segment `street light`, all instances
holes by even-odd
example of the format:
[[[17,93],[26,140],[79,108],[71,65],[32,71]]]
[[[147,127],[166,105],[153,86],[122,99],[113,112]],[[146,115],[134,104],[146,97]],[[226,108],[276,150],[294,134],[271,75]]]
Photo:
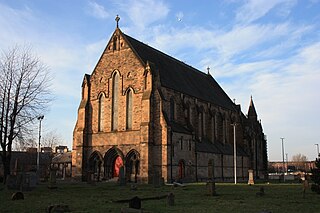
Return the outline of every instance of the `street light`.
[[[284,140],[283,142],[284,138],[282,138],[284,137],[280,138],[282,142],[282,150],[283,164],[283,180],[285,183],[285,175],[284,170],[285,166],[284,155]]]
[[[317,147],[317,157],[319,157],[319,144],[315,144]]]
[[[38,146],[37,161],[37,173],[40,174],[39,171],[40,173],[40,150],[41,134],[41,123],[44,118],[44,115],[40,115],[42,116],[38,116],[37,118],[39,121],[39,137]]]
[[[234,123],[230,125],[233,126],[234,138],[234,183],[237,184],[237,161],[236,156],[237,158],[236,151],[236,125],[238,124]]]
[[[288,174],[288,153],[286,153],[286,174]]]

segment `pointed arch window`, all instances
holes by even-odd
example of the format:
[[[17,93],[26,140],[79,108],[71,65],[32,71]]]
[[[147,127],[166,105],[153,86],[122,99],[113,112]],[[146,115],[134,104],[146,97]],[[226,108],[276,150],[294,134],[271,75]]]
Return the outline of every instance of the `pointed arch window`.
[[[132,129],[132,110],[133,106],[132,95],[132,90],[130,90],[132,89],[128,90],[126,98],[126,129]]]
[[[171,98],[170,101],[170,118],[169,116],[170,121],[174,121],[175,115],[175,104],[173,98]]]
[[[104,129],[104,105],[105,99],[103,94],[102,93],[99,97],[98,104],[98,131],[103,131]]]
[[[118,126],[118,99],[119,81],[119,74],[116,72],[113,77],[112,92],[112,129],[113,131],[117,130]]]
[[[204,133],[204,114],[202,110],[200,113],[199,111],[198,120],[199,136],[199,137],[203,137]]]
[[[190,104],[187,109],[187,115],[189,124],[192,125],[192,109]]]

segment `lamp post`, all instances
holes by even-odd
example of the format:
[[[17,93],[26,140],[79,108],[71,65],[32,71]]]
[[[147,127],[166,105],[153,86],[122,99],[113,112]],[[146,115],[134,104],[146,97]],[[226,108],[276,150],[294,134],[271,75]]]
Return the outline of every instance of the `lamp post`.
[[[233,133],[234,137],[234,183],[237,184],[237,161],[236,156],[237,158],[236,151],[236,125],[238,124],[234,123],[230,125],[233,126],[233,130],[234,134]]]
[[[286,153],[286,171],[285,169],[287,175],[288,173],[288,153]]]
[[[319,144],[315,144],[317,147],[317,157],[319,157]]]
[[[44,120],[44,115],[40,115],[42,116],[38,116],[37,118],[39,121],[39,138],[38,145],[37,160],[37,172],[39,176],[40,173],[40,150],[41,134],[41,125],[43,118]]]
[[[285,166],[284,155],[284,138],[282,137],[280,138],[282,142],[282,150],[283,164],[283,180],[285,183],[285,175],[284,170]]]

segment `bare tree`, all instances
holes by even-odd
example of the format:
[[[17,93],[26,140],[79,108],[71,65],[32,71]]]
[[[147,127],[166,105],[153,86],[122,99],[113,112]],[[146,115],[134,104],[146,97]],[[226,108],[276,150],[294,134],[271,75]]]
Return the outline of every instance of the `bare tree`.
[[[52,130],[45,134],[44,134],[41,144],[42,142],[42,146],[51,147],[53,150],[57,145],[61,144],[62,140],[60,135],[54,130]]]
[[[48,68],[36,57],[31,54],[30,48],[17,46],[3,52],[0,58],[0,140],[1,150],[0,154],[4,168],[4,181],[10,173],[10,165],[13,142],[28,133],[38,115],[43,113],[52,99],[50,90],[49,89],[50,80]]]
[[[15,147],[13,149],[17,151],[27,151],[29,147],[30,148],[37,148],[37,140],[33,137],[31,138],[18,138],[16,144],[15,142]]]
[[[297,154],[292,156],[292,162],[296,169],[297,170],[304,171],[306,170],[305,165],[307,161],[307,157],[304,155],[300,153]]]

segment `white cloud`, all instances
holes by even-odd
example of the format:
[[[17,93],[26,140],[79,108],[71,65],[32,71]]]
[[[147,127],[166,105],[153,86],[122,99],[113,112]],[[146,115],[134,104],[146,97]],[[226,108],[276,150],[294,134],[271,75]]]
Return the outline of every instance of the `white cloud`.
[[[109,15],[105,9],[104,6],[101,5],[93,1],[90,1],[88,4],[88,10],[87,12],[91,15],[97,18],[104,19],[105,19],[109,17]]]
[[[131,28],[136,32],[143,30],[151,24],[162,19],[166,18],[169,12],[169,8],[163,1],[159,0],[125,0],[127,1],[119,2],[119,3],[121,10],[129,17],[132,22],[132,24],[135,26]]]
[[[289,150],[291,155],[295,154],[293,146],[301,146],[300,153],[310,153],[310,147],[303,145],[318,137],[318,132],[313,130],[320,128],[318,121],[320,117],[318,110],[320,106],[320,99],[315,91],[318,91],[318,82],[320,82],[320,62],[317,57],[320,53],[320,43],[317,42],[304,47],[298,50],[296,54],[283,60],[261,61],[261,62],[237,64],[229,64],[227,69],[238,73],[240,69],[241,75],[230,81],[223,81],[224,77],[220,78],[223,82],[223,86],[231,97],[237,97],[237,102],[241,103],[243,112],[246,112],[249,101],[249,94],[253,95],[258,114],[262,120],[264,130],[268,137],[268,142],[269,150],[278,150],[279,137],[286,137],[288,143],[294,143]],[[280,159],[280,153],[272,152],[268,153],[271,159]],[[220,67],[222,73],[226,67]]]
[[[277,6],[281,5],[282,7],[281,9],[280,7],[281,15],[288,14],[290,11],[291,7],[295,4],[296,0],[270,0],[266,1],[262,0],[247,0],[245,4],[237,10],[236,15],[236,21],[240,23],[247,24],[259,19],[260,18],[264,16],[270,11]]]

